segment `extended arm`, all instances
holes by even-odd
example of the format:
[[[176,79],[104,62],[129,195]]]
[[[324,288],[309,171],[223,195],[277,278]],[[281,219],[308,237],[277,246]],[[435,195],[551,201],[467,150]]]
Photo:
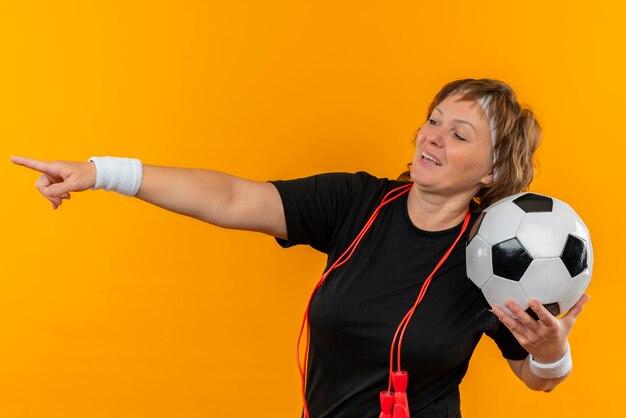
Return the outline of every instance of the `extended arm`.
[[[270,183],[249,180],[217,171],[147,165],[143,165],[143,178],[136,197],[165,209],[201,220],[221,227],[261,232],[280,238],[287,238],[287,233],[282,203],[276,188]],[[61,161],[49,162],[20,157],[10,157],[13,162],[40,172],[36,187],[52,204],[55,209],[74,192],[92,189],[96,181],[96,171],[94,163]]]

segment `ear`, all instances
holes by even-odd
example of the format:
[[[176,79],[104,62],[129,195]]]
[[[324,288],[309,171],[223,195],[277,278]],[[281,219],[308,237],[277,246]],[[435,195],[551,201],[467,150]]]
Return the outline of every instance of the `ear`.
[[[480,183],[483,187],[488,187],[492,185],[494,181],[494,173],[492,168],[486,175],[481,178]]]

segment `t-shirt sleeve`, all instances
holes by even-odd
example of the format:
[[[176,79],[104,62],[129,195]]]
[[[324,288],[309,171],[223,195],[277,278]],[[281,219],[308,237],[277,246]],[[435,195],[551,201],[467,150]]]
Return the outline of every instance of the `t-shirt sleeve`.
[[[524,360],[528,355],[528,353],[519,343],[505,325],[496,319],[497,322],[493,329],[485,333],[493,339],[499,348],[504,358],[511,360]]]
[[[280,194],[284,210],[287,229],[287,241],[277,238],[277,242],[284,248],[299,244],[306,244],[324,253],[328,253],[335,239],[338,226],[343,220],[353,204],[362,185],[370,175],[363,172],[357,173],[333,173],[321,174],[299,179],[271,181]]]

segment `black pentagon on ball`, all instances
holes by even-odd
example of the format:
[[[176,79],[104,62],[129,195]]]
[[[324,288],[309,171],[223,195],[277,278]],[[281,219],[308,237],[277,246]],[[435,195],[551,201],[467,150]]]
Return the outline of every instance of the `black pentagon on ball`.
[[[533,259],[516,237],[508,240],[492,246],[492,261],[493,271],[495,275],[514,281],[519,281],[530,264]]]
[[[563,263],[572,277],[576,276],[583,272],[587,267],[587,254],[585,242],[579,238],[569,235],[568,237],[562,253],[560,257]]]
[[[551,212],[553,205],[553,201],[550,197],[536,194],[532,193],[527,193],[513,200],[514,203],[527,213],[530,212]]]

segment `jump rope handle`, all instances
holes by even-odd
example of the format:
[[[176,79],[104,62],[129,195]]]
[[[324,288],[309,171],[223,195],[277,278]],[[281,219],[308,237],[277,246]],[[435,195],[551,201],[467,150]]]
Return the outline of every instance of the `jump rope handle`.
[[[392,380],[394,388],[394,399],[393,418],[409,418],[409,411],[408,400],[406,392],[408,384],[408,373],[405,371],[395,371],[392,375]]]
[[[382,391],[381,390],[380,395],[381,412],[378,418],[393,418],[392,414],[394,403],[394,392]]]
[[[392,375],[392,380],[394,392],[384,391],[380,392],[380,396],[381,412],[378,418],[409,418],[410,416],[407,396],[406,391],[408,384],[408,373],[405,371],[395,371]]]

